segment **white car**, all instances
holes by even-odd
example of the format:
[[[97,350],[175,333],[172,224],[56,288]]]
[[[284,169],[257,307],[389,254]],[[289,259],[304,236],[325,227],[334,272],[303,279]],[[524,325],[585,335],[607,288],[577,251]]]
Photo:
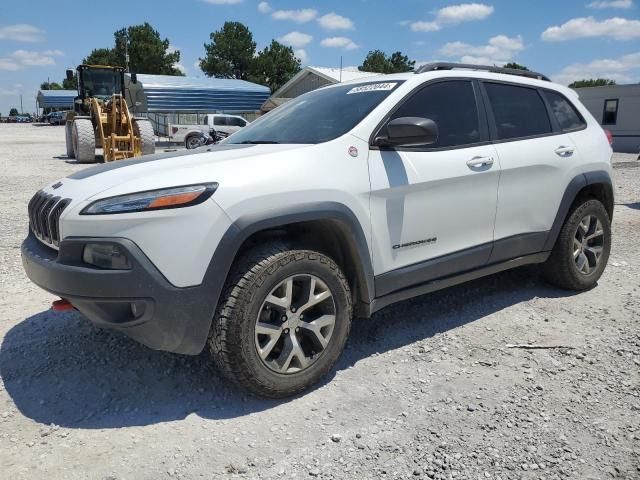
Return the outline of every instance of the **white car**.
[[[208,348],[216,364],[232,380],[255,393],[272,397],[290,396],[313,385],[336,364],[348,336],[353,315],[367,317],[393,303],[520,265],[540,263],[546,278],[557,287],[582,291],[594,287],[604,269],[610,253],[613,204],[611,149],[604,132],[572,90],[553,83],[540,74],[487,67],[429,63],[415,73],[389,75],[326,87],[291,100],[220,144],[207,148],[110,163],[80,171],[40,190],[29,203],[30,232],[22,247],[24,269],[36,284],[62,298],[57,308],[75,308],[98,326],[114,328],[155,349],[194,355]]]
[[[170,124],[168,129],[170,141],[178,143],[184,143],[187,149],[195,148],[200,146],[199,137],[201,133],[210,134],[213,132],[219,132],[228,136],[247,126],[249,122],[241,116],[225,114],[208,114],[203,117],[201,125]]]

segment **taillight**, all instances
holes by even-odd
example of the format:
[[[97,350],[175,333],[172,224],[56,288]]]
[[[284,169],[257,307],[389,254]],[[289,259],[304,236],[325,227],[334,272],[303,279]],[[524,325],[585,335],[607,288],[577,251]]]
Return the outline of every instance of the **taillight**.
[[[172,129],[172,134],[176,134],[178,131],[178,127],[173,126]]]
[[[604,131],[608,141],[611,146],[613,145],[613,136],[611,131],[607,129],[604,130]]]

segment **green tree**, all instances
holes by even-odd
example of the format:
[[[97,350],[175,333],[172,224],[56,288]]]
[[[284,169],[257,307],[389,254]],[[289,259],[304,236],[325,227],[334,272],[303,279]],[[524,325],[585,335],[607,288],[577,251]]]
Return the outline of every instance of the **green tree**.
[[[83,59],[83,64],[95,65],[122,66],[124,66],[124,63],[120,64],[116,58],[114,50],[110,48],[96,48],[98,49],[93,49],[89,55]]]
[[[513,62],[508,62],[510,63],[506,63],[503,68],[506,68],[520,70],[529,71],[529,70],[526,66],[518,64],[519,63]]]
[[[368,53],[361,66],[357,67],[362,71],[381,73],[387,74],[394,73],[399,73],[413,71],[415,65],[415,61],[409,60],[408,56],[404,55],[400,52],[394,52],[390,57],[380,50],[373,50]]]
[[[599,78],[597,79],[587,79],[575,81],[568,86],[571,88],[577,88],[594,87],[603,86],[616,85],[616,82],[614,80]]]
[[[9,117],[10,116],[18,116],[19,114],[19,113],[16,107],[10,109]]]
[[[284,45],[273,39],[271,44],[258,53],[251,63],[248,77],[250,81],[268,86],[272,92],[276,91],[292,77],[301,70],[300,60],[297,59],[292,48]]]
[[[253,40],[253,35],[247,27],[239,22],[226,22],[221,29],[210,34],[211,43],[204,43],[205,53],[204,58],[200,58],[200,67],[207,76],[241,79],[246,80],[248,78],[256,50],[256,44]]]
[[[56,82],[42,82],[40,86],[40,90],[62,90],[63,88],[61,85]]]
[[[168,38],[162,39],[158,31],[153,28],[148,22],[143,24],[130,26],[114,32],[114,48],[95,48],[83,61],[83,63],[95,65],[126,66],[126,55],[129,54],[129,71],[138,73],[170,75],[179,76],[184,74],[174,65],[180,61],[180,54],[178,50],[171,51]]]
[[[68,78],[63,79],[62,86],[63,89],[68,90],[77,90],[77,76],[75,73],[73,77],[71,80],[66,79]]]

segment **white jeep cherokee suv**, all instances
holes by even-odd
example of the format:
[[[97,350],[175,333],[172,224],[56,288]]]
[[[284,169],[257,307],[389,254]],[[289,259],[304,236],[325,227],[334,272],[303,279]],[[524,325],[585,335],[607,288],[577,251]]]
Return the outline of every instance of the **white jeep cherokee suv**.
[[[614,206],[611,169],[612,150],[602,129],[574,93],[536,73],[456,64],[428,64],[414,73],[383,76],[326,87],[297,97],[215,146],[106,164],[79,171],[39,191],[29,203],[30,232],[22,247],[23,266],[34,283],[66,300],[97,326],[116,329],[152,348],[191,355],[209,349],[216,364],[233,381],[255,393],[273,397],[292,395],[311,386],[332,368],[342,352],[353,315],[367,317],[389,304],[520,265],[540,263],[547,280],[563,289],[586,290],[594,286],[605,268],[611,247],[611,220]]]

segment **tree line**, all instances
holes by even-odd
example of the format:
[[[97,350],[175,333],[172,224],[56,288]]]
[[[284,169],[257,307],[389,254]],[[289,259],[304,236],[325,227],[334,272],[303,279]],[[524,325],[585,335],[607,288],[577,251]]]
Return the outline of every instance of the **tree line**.
[[[208,42],[204,43],[204,55],[198,61],[200,69],[209,77],[240,79],[268,86],[273,93],[302,69],[301,64],[292,47],[285,45],[274,39],[260,51],[249,28],[240,22],[225,22],[221,29],[211,33]],[[114,31],[114,46],[93,49],[83,60],[84,64],[128,67],[129,71],[144,74],[185,75],[179,64],[181,56],[180,51],[172,47],[168,38],[163,38],[153,26],[146,22],[140,25],[134,25]],[[387,74],[414,71],[416,61],[399,51],[388,54],[378,49],[368,52],[362,63],[358,68],[363,71]],[[76,79],[69,80],[65,78],[60,82],[43,82],[40,90],[77,89]],[[606,79],[586,79],[571,83],[570,88],[606,85],[615,85],[614,81]],[[529,70],[526,66],[511,62],[503,67]]]

